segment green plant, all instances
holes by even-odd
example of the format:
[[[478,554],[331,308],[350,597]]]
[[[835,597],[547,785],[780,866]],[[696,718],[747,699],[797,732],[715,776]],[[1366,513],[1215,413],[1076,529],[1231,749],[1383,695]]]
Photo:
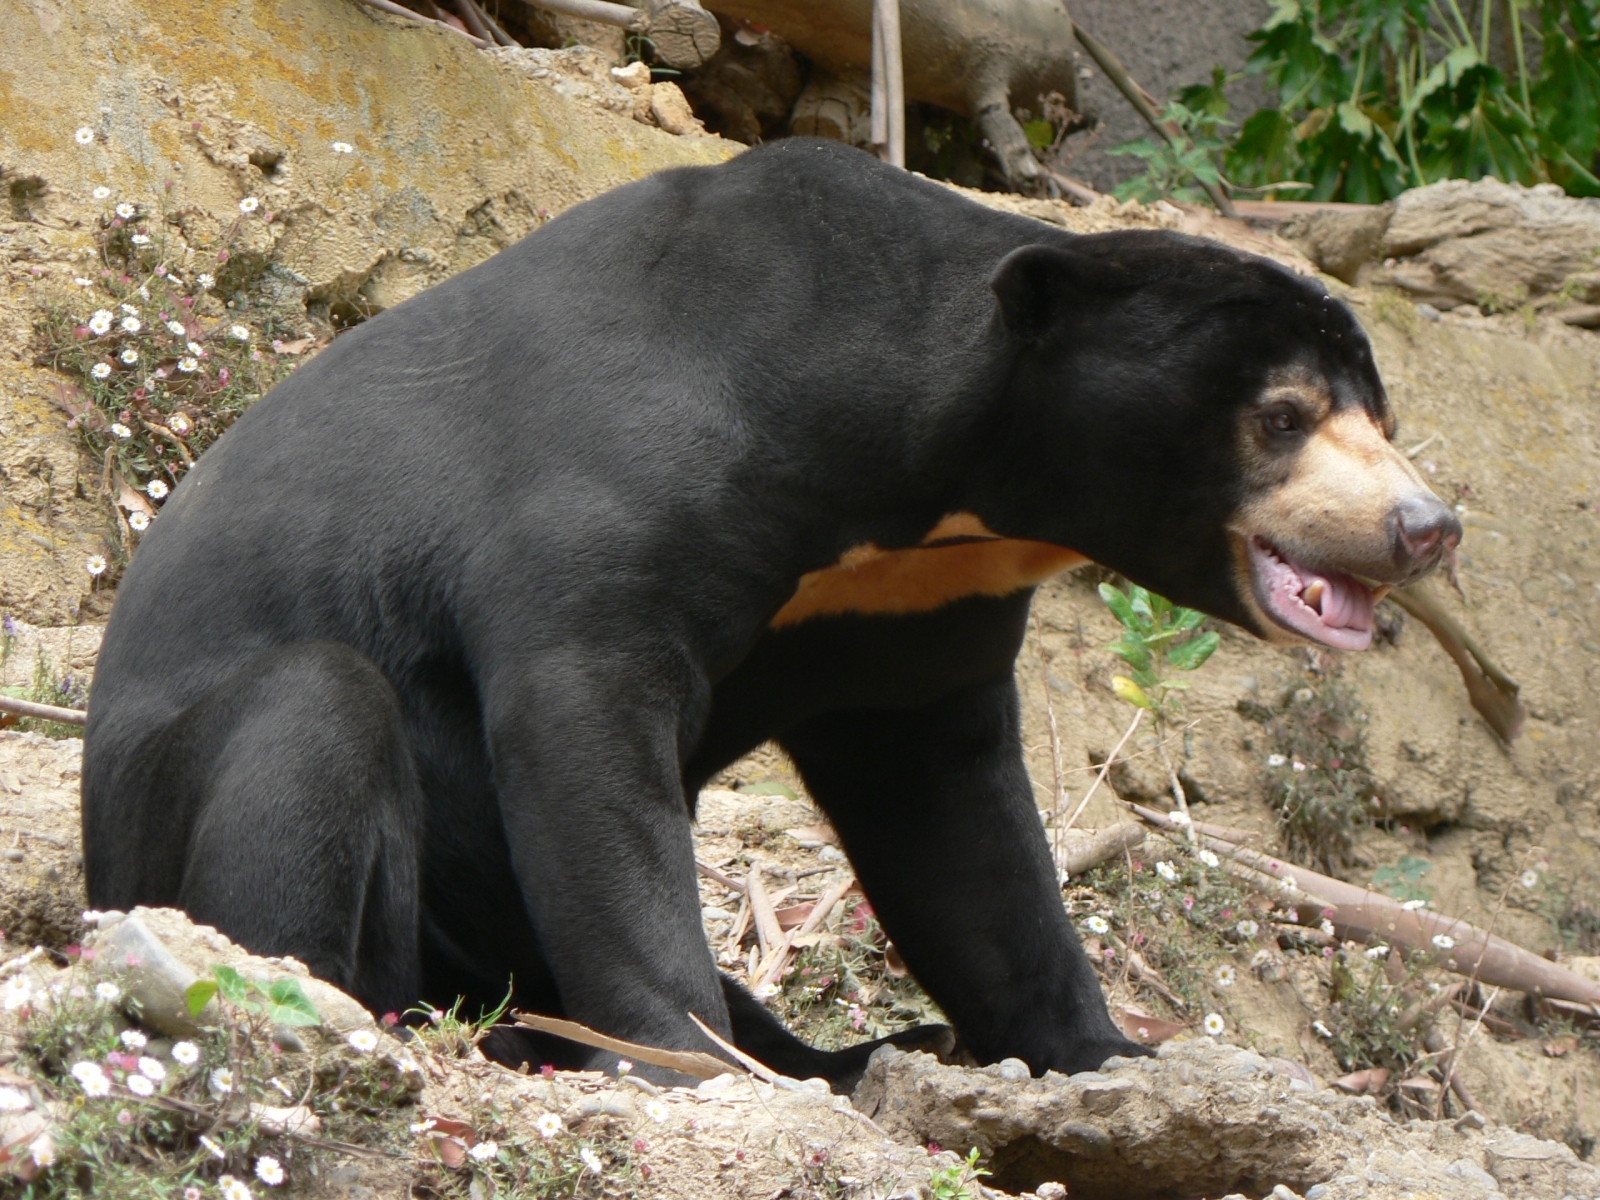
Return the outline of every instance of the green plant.
[[[245,979],[232,967],[217,965],[212,970],[213,979],[196,981],[185,992],[185,1001],[191,1016],[198,1017],[215,996],[246,1013],[260,1016],[273,1025],[296,1027],[317,1026],[322,1020],[296,978],[284,977],[267,984]]]
[[[1421,884],[1421,880],[1432,868],[1432,863],[1427,860],[1404,855],[1396,864],[1378,869],[1372,876],[1372,885],[1401,901],[1431,900],[1431,892]]]
[[[28,686],[0,684],[0,694],[53,706],[81,709],[87,705],[88,683],[69,672],[57,677],[48,658],[41,648],[36,654],[32,680]],[[80,726],[34,718],[21,718],[16,725],[19,731],[41,733],[52,738],[82,737],[84,729]],[[0,664],[10,659],[15,636],[0,634]],[[0,631],[12,625],[8,616],[0,626]]]
[[[1576,195],[1600,195],[1593,162],[1600,137],[1600,0],[1478,0],[1475,29],[1456,0],[1273,0],[1272,15],[1250,38],[1259,44],[1246,69],[1265,76],[1277,103],[1248,117],[1224,155],[1225,172],[1238,183],[1278,190],[1272,181],[1295,180],[1309,186],[1310,199],[1377,203],[1407,188],[1443,179],[1494,176],[1507,182],[1554,182]]]
[[[1198,181],[1211,184],[1224,183],[1218,164],[1228,143],[1222,131],[1233,126],[1226,118],[1229,106],[1222,89],[1229,80],[1222,68],[1215,68],[1211,84],[1183,88],[1160,115],[1163,122],[1175,133],[1171,141],[1152,135],[1124,143],[1105,151],[1108,155],[1136,157],[1144,163],[1144,171],[1116,186],[1113,194],[1119,199],[1146,203],[1168,197],[1195,204],[1207,200],[1203,189],[1192,185]]]
[[[930,1172],[927,1188],[935,1200],[973,1200],[976,1194],[975,1187],[979,1178],[990,1175],[989,1171],[978,1166],[979,1151],[973,1147],[963,1161],[939,1167]]]

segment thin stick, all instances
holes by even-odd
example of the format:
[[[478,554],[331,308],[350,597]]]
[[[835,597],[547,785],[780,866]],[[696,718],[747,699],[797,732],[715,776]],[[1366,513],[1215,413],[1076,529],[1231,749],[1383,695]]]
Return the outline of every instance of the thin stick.
[[[780,1076],[760,1061],[742,1051],[724,1039],[703,1022],[692,1010],[687,1015],[708,1039],[733,1057],[751,1073],[769,1083],[776,1083]],[[733,1073],[724,1069],[723,1073]]]
[[[892,165],[905,168],[905,105],[901,29],[900,0],[875,0],[875,11],[882,29],[884,66],[886,74],[887,134],[886,159]]]
[[[716,868],[696,859],[696,867],[699,873],[711,879],[730,891],[744,896],[746,892],[746,886]]]
[[[751,981],[752,988],[756,988],[767,982],[776,982],[782,975],[792,955],[795,942],[800,938],[816,931],[856,880],[851,878],[829,889],[815,904],[803,923],[797,929],[784,934],[772,955],[759,967],[756,975]]]
[[[487,42],[493,42],[493,36],[482,19],[482,14],[477,11],[476,6],[471,0],[456,0],[456,7],[458,14],[471,32],[479,38]]]
[[[1118,89],[1153,130],[1174,148],[1181,131],[1169,123],[1162,121],[1155,110],[1153,98],[1131,77],[1121,62],[1102,44],[1085,30],[1079,22],[1073,21],[1074,35]],[[1239,216],[1232,201],[1221,187],[1196,175],[1195,178],[1222,216],[1232,218]]]
[[[749,900],[760,946],[761,960],[767,957],[782,937],[782,931],[776,917],[772,901],[765,888],[760,865],[752,865],[747,878],[747,896]]]
[[[446,23],[426,17],[389,0],[357,0],[362,4],[373,9],[417,24],[445,29],[455,35],[463,37],[480,48],[490,48],[493,44]]]
[[[701,1079],[709,1079],[732,1072],[732,1065],[700,1051],[671,1051],[611,1037],[600,1033],[576,1022],[535,1014],[517,1012],[512,1015],[517,1024],[596,1048],[613,1052],[654,1065],[677,1071]]]
[[[649,15],[643,10],[602,0],[522,0],[529,6],[562,13],[571,16],[604,24],[613,25],[639,32],[647,32],[650,24]]]
[[[80,726],[86,725],[87,713],[77,710],[47,705],[0,695],[0,712],[9,712],[21,716]]]
[[[1097,790],[1104,780],[1117,755],[1141,722],[1145,709],[1136,709],[1133,720],[1102,766],[1097,776],[1074,811],[1069,817],[1061,832],[1063,833],[1074,825]]]
[[[1052,810],[1053,842],[1052,850],[1055,861],[1059,864],[1062,858],[1064,830],[1062,825],[1066,807],[1070,800],[1064,788],[1061,743],[1051,694],[1050,673],[1050,659],[1045,653],[1042,628],[1036,612],[1032,619],[1035,637],[1035,649],[1043,670],[1042,680],[1049,730],[1054,776],[1054,794]]]
[[[505,48],[522,48],[520,42],[510,36],[492,16],[475,0],[464,0],[475,9],[489,30],[495,41]]]

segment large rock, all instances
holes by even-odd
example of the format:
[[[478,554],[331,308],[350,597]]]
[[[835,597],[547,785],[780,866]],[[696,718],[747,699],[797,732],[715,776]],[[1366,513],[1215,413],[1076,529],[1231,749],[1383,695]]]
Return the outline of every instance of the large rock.
[[[88,556],[115,550],[117,530],[101,488],[102,464],[83,461],[55,400],[57,377],[33,365],[38,308],[97,266],[94,234],[112,203],[132,199],[168,215],[163,231],[174,260],[230,237],[237,262],[253,261],[271,276],[275,317],[290,323],[311,309],[350,313],[383,309],[485,258],[575,203],[665,167],[721,161],[739,148],[714,138],[677,138],[606,107],[558,71],[541,79],[449,33],[382,17],[350,0],[230,0],[179,9],[153,0],[0,0],[0,170],[10,195],[0,223],[0,611],[56,625],[110,606],[83,568]],[[241,221],[240,199],[259,199],[257,215]]]

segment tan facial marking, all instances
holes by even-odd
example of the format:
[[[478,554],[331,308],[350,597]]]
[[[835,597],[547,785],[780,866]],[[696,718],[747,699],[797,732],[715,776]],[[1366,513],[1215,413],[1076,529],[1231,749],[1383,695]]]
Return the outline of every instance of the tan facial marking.
[[[1000,597],[1037,584],[1089,561],[1079,552],[1042,542],[1003,538],[987,529],[973,513],[956,513],[943,518],[915,549],[885,550],[870,543],[850,548],[835,565],[803,574],[792,597],[771,620],[770,627],[777,630],[814,617],[851,613],[893,615],[931,611],[959,599],[977,595]]]

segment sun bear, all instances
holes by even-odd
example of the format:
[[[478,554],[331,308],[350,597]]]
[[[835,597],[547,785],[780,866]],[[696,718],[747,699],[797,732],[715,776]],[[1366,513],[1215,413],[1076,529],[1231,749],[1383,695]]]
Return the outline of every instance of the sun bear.
[[[803,1045],[714,965],[702,928],[690,829],[697,792],[715,772],[769,738],[785,747],[833,824],[887,933],[972,1057],[1073,1073],[1140,1050],[1118,1031],[1068,920],[1023,763],[1014,666],[1035,584],[1086,560],[1268,639],[1364,648],[1380,591],[1429,572],[1460,539],[1458,522],[1390,443],[1395,423],[1367,341],[1350,311],[1313,280],[1220,245],[1157,230],[1079,236],[998,211],[834,143],[792,138],[718,166],[665,172],[577,207],[498,255],[350,331],[255,404],[175,489],[124,578],[93,682],[82,785],[89,901],[98,908],[176,905],[262,954],[295,956],[381,1013],[428,1000],[493,1004],[514,979],[514,1004],[657,1047],[711,1049],[689,1014],[779,1071],[849,1087],[875,1043],[829,1053]],[[546,1041],[527,1053],[566,1065],[614,1065],[614,1056]],[[895,1040],[948,1047],[948,1031],[931,1026]]]

